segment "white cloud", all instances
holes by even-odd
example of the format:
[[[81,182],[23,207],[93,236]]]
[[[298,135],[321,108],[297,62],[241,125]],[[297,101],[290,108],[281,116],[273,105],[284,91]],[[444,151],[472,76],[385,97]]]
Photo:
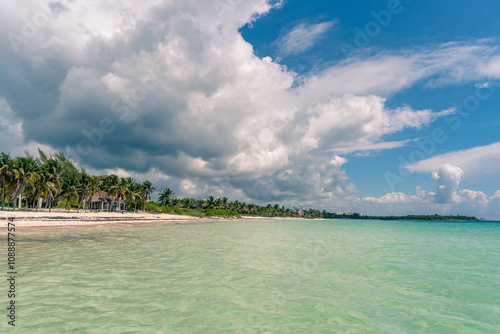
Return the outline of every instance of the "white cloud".
[[[500,63],[499,48],[490,46],[487,41],[482,40],[474,44],[460,43],[448,43],[431,48],[392,52],[382,52],[374,56],[349,58],[319,73],[312,74],[304,78],[304,85],[300,88],[306,94],[319,100],[327,99],[333,96],[340,96],[347,93],[358,95],[367,95],[371,94],[386,97],[411,86],[423,79],[428,88],[433,88],[448,85],[480,80],[500,78],[500,72],[486,70],[495,64]]]
[[[460,183],[464,174],[463,170],[458,167],[453,166],[447,163],[439,168],[439,170],[432,173],[432,178],[436,181],[437,187],[436,195],[436,199],[438,203],[452,203],[458,201],[457,190]]]
[[[362,200],[369,202],[382,204],[405,203],[413,203],[421,201],[421,198],[411,195],[407,195],[403,193],[399,192],[392,192],[394,193],[389,193],[379,198],[370,197],[366,197]]]
[[[333,20],[316,24],[302,23],[296,26],[284,36],[282,37],[276,42],[279,46],[281,55],[285,56],[298,54],[307,50],[314,46],[323,36],[326,33],[334,26],[335,22]]]
[[[431,172],[438,169],[442,165],[445,163],[449,163],[462,169],[465,173],[465,177],[470,179],[489,178],[500,178],[500,170],[496,167],[500,165],[500,142],[485,146],[480,146],[465,150],[447,153],[423,160],[411,165],[407,166],[408,170],[415,172]]]
[[[347,163],[349,161],[343,157],[337,156],[333,156],[335,157],[331,160],[330,164],[334,165],[336,167],[340,168],[342,165]]]
[[[432,177],[436,182],[436,193],[426,191],[417,186],[415,195],[410,195],[399,192],[393,192],[377,198],[373,197],[366,197],[362,199],[365,204],[364,209],[373,214],[391,215],[406,214],[426,214],[461,215],[481,217],[485,217],[491,219],[500,219],[500,190],[490,197],[482,191],[477,191],[466,189],[458,189],[464,173],[460,168],[445,163],[439,170],[432,173]]]

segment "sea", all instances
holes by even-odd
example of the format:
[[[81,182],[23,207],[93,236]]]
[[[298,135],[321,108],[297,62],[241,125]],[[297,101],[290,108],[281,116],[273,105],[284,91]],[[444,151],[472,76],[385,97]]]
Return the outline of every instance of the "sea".
[[[251,221],[236,220],[211,223],[143,227],[58,230],[17,233],[16,317],[15,328],[7,324],[8,319],[4,314],[0,332],[11,333],[370,333],[500,333],[500,222],[375,221],[371,220],[311,220]],[[6,316],[7,301],[2,297]],[[4,282],[4,296],[9,282]]]

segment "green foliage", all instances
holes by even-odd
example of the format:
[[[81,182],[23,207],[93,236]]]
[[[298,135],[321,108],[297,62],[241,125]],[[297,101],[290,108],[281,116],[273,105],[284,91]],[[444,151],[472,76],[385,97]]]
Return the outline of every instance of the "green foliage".
[[[199,210],[197,209],[193,210],[176,206],[166,205],[160,203],[154,202],[148,202],[146,205],[146,211],[161,213],[173,214],[182,215],[187,215],[195,217],[231,217],[236,215],[229,210],[225,209],[203,209]]]
[[[344,213],[340,214],[323,211],[322,216],[328,219],[357,219],[380,220],[401,220],[424,221],[481,221],[475,217],[464,216],[458,215],[454,216],[452,215],[442,216],[437,214],[433,215],[417,215],[395,216],[370,216],[362,215],[358,213]]]
[[[215,217],[213,216],[222,217],[230,217],[235,215],[230,211],[225,209],[205,209],[204,212],[206,216]]]
[[[164,210],[164,206],[158,203],[154,202],[147,202],[145,206],[146,211],[154,212],[159,213],[165,213]]]

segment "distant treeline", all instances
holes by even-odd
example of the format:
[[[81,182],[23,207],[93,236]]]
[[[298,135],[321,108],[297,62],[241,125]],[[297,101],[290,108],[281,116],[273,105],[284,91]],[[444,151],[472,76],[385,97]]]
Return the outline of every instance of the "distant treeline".
[[[376,216],[362,215],[358,213],[346,214],[330,213],[323,211],[323,218],[332,219],[358,219],[381,220],[404,220],[437,221],[481,221],[477,217],[473,217],[458,215],[437,215],[439,214],[432,215],[417,215],[395,216]]]

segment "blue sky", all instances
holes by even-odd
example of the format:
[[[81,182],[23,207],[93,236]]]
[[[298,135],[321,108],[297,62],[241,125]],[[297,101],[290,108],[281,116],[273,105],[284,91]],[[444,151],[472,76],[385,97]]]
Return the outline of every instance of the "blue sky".
[[[463,214],[500,219],[500,114],[498,108],[500,100],[500,7],[495,1],[364,1],[174,0],[170,1],[96,0],[25,1],[22,6],[14,2],[1,3],[0,21],[0,151],[22,156],[24,150],[62,151],[91,173],[102,175],[111,173],[154,181],[157,191],[169,186],[178,197],[226,196],[240,201],[372,214]]]
[[[375,54],[382,52],[404,50],[457,41],[465,42],[483,39],[494,39],[494,44],[498,44],[500,7],[496,1],[484,1],[480,3],[468,1],[394,1],[398,14],[391,14],[385,26],[379,24],[380,32],[369,38],[366,46],[356,47],[354,39],[358,33],[358,27],[362,32],[376,20],[372,13],[380,13],[387,10],[388,1],[299,1],[289,0],[283,7],[240,29],[243,37],[253,45],[257,55],[278,58],[281,63],[300,74],[304,74],[330,66],[350,56],[342,52],[341,45],[345,43],[355,47],[359,53]],[[449,140],[437,146],[431,156],[495,143],[499,141],[500,115],[499,108],[500,94],[496,93],[486,100],[465,120],[459,129],[455,130],[450,122],[440,120],[419,131],[407,130],[388,136],[386,140],[400,140],[430,136],[435,128],[444,128]],[[345,166],[351,180],[358,186],[359,194],[367,196],[383,195],[390,190],[383,176],[386,171],[395,172],[399,163],[398,156],[408,157],[415,145],[376,153],[363,157],[349,155],[349,164]],[[389,96],[386,104],[394,107],[408,105],[416,109],[441,110],[461,104],[467,96],[474,94],[476,82],[466,82],[432,89],[420,83]],[[297,54],[284,55],[278,41],[300,24],[315,25],[322,23],[332,23],[327,30],[317,36],[317,43]],[[411,192],[418,184],[430,189],[435,185],[429,175],[416,174],[397,184],[396,191]],[[474,182],[464,182],[463,186],[479,188],[488,193],[494,193],[500,185],[487,177]],[[366,172],[366,163],[370,163],[370,173]]]

